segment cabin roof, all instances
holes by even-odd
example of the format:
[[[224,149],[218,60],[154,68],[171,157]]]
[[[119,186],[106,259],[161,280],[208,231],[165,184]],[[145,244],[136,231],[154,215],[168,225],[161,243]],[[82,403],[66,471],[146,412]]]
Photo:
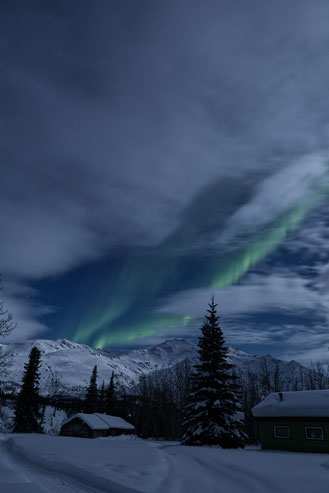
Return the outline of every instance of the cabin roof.
[[[99,430],[120,429],[133,430],[135,427],[120,417],[103,414],[97,413],[90,414],[84,413],[77,413],[69,418],[63,422],[63,425],[71,421],[76,418],[80,418],[84,422],[93,430]]]
[[[267,417],[329,417],[329,390],[315,390],[311,391],[297,391],[291,392],[273,393],[269,395],[262,401],[252,408],[252,413],[256,418]]]

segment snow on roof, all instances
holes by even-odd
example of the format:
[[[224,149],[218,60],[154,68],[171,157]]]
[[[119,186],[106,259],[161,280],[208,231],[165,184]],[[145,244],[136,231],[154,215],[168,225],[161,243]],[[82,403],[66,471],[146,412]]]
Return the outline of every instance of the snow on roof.
[[[115,429],[120,429],[133,430],[134,426],[130,424],[126,421],[120,417],[97,413],[90,414],[82,413],[78,413],[65,420],[63,424],[65,424],[76,418],[79,418],[87,424],[91,429],[96,430],[107,430],[112,428]]]
[[[122,429],[133,430],[134,426],[129,423],[122,418],[120,417],[109,415],[97,413],[94,414],[97,416],[105,422],[109,427],[110,428],[117,428]]]
[[[329,417],[329,390],[315,390],[313,391],[297,391],[291,392],[273,393],[269,395],[262,401],[251,409],[254,417]]]

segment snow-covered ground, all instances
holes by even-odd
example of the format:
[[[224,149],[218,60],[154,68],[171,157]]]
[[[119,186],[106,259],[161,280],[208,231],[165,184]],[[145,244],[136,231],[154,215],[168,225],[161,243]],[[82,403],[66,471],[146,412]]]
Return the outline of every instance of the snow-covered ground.
[[[0,444],[0,491],[11,493],[42,492],[90,492],[125,493],[139,492],[152,493],[288,493],[295,490],[299,493],[327,493],[329,481],[329,455],[263,451],[257,449],[235,450],[226,450],[208,447],[183,447],[176,443],[146,441],[138,439],[103,438],[91,440],[64,437],[28,435],[3,435]]]

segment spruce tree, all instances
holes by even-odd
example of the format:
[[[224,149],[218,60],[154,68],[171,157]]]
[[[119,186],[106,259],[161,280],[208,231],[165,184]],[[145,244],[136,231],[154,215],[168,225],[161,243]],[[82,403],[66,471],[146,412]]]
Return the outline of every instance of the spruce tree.
[[[191,378],[191,391],[188,397],[184,415],[185,432],[182,443],[186,445],[219,445],[225,448],[235,448],[243,446],[244,436],[242,429],[242,423],[237,418],[237,413],[240,409],[238,398],[238,387],[236,383],[236,378],[233,373],[233,366],[227,362],[227,349],[224,345],[224,339],[222,331],[218,323],[219,318],[217,315],[216,306],[213,296],[201,330],[202,334],[198,343],[198,362],[194,367],[194,371]]]
[[[104,381],[103,380],[101,389],[99,393],[99,397],[97,407],[98,412],[100,413],[104,413],[105,411],[105,398],[106,394]]]
[[[42,428],[41,423],[42,419],[42,415],[40,411],[39,396],[39,383],[40,375],[39,370],[41,362],[40,359],[41,354],[39,349],[37,347],[33,347],[30,352],[28,362],[24,367],[25,369],[23,377],[21,389],[17,399],[14,414],[14,424],[13,433],[42,433]]]
[[[114,381],[114,372],[112,372],[112,373],[109,385],[106,392],[105,406],[105,410],[106,414],[111,415],[115,414],[117,404],[116,399],[116,395]]]
[[[98,397],[97,380],[97,365],[95,365],[92,372],[89,385],[88,387],[84,405],[84,412],[87,413],[92,413],[96,412],[97,406]]]

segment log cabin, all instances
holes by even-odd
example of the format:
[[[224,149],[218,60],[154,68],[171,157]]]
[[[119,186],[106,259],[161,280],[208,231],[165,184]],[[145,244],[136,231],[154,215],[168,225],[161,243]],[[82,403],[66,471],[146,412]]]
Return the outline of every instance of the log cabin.
[[[72,416],[63,422],[60,432],[60,436],[67,436],[89,438],[105,437],[110,436],[115,436],[123,434],[130,434],[134,432],[135,427],[120,417],[97,413],[89,414],[83,413],[79,413]]]

